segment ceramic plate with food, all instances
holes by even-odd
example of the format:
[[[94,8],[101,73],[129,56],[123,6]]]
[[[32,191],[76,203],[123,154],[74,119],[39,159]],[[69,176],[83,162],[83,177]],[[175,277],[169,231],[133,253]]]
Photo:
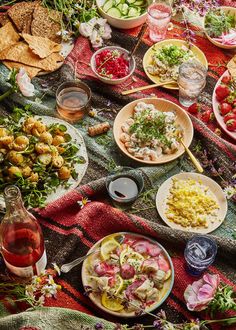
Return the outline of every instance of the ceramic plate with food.
[[[211,9],[207,12],[204,18],[204,23],[205,33],[208,39],[215,45],[221,48],[226,49],[236,49],[236,8],[232,7],[224,6],[219,6],[221,7]]]
[[[208,65],[207,60],[203,52],[193,44],[189,50],[187,43],[185,41],[177,39],[169,39],[162,41],[158,42],[148,49],[144,56],[143,61],[143,67],[145,72],[149,79],[155,83],[161,83],[171,81],[177,81],[178,75],[178,71],[179,67],[182,63],[192,59],[198,59],[207,69]],[[177,83],[173,83],[164,85],[162,86],[169,89],[178,89]]]
[[[213,109],[216,119],[218,123],[225,132],[232,138],[236,141],[236,81],[233,80],[228,70],[225,71],[216,84],[213,92],[212,101]]]
[[[115,119],[113,127],[113,133],[116,142],[121,151],[131,158],[137,161],[148,164],[159,164],[168,162],[177,158],[184,153],[184,149],[180,141],[183,140],[188,147],[190,145],[193,137],[193,127],[190,119],[186,112],[177,105],[167,100],[155,98],[145,98],[131,102],[121,109]]]
[[[0,175],[1,188],[0,193],[2,194],[5,186],[11,184],[16,184],[20,189],[26,206],[31,207],[38,207],[53,201],[64,195],[68,190],[76,187],[82,179],[86,171],[88,164],[88,160],[85,143],[82,136],[79,131],[65,121],[59,119],[46,116],[27,116],[19,120],[13,116],[6,119],[1,120],[0,135],[0,142],[1,148],[0,156],[1,166]]]
[[[168,226],[172,228],[190,232],[205,234],[212,232],[222,224],[227,213],[227,201],[221,188],[217,183],[208,177],[200,174],[187,172],[177,174],[166,180],[158,190],[156,197],[156,203],[157,209],[161,217]]]
[[[107,236],[96,243],[88,252],[89,253],[96,249],[97,251],[85,260],[82,267],[82,281],[85,289],[89,289],[89,298],[101,309],[110,314],[121,317],[136,317],[142,305],[143,314],[150,312],[161,305],[166,299],[172,290],[174,279],[174,268],[170,257],[166,250],[156,241],[145,236],[133,233],[123,232],[119,232]]]

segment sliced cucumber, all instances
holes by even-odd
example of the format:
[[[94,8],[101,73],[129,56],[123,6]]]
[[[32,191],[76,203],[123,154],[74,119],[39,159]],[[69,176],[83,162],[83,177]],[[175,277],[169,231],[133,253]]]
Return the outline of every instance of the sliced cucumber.
[[[136,0],[126,0],[129,4],[133,4]]]
[[[122,12],[123,4],[121,2],[117,7],[120,11],[121,12]]]
[[[109,0],[105,2],[102,8],[103,8],[103,9],[106,13],[113,5],[113,0]]]
[[[136,7],[131,7],[128,12],[128,16],[131,17],[135,17],[139,16],[140,12],[140,10]]]
[[[114,7],[110,8],[107,12],[107,14],[113,17],[117,18],[121,18],[122,15],[119,9]]]
[[[126,3],[122,5],[122,10],[121,11],[123,15],[127,15],[128,13],[129,7]]]
[[[132,4],[136,6],[140,6],[144,5],[144,1],[142,0],[137,0]]]
[[[121,0],[114,0],[114,7],[117,7],[121,2]]]

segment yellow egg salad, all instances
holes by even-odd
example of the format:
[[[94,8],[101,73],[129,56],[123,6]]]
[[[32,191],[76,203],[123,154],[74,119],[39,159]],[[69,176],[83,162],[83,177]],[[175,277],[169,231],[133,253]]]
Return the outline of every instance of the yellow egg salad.
[[[216,221],[219,205],[214,195],[207,186],[203,185],[201,181],[198,181],[191,179],[184,180],[173,178],[169,196],[167,198],[167,203],[166,216],[168,220],[177,224],[183,227],[201,227],[208,228],[209,222]]]

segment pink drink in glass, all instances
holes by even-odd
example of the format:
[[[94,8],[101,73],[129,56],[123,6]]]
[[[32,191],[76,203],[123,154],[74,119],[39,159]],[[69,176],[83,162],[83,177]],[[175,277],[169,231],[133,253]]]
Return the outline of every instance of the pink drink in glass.
[[[164,3],[160,2],[153,2],[148,8],[148,15],[149,35],[150,39],[154,42],[157,42],[164,39],[165,38],[169,23],[170,23],[172,11],[170,6]]]

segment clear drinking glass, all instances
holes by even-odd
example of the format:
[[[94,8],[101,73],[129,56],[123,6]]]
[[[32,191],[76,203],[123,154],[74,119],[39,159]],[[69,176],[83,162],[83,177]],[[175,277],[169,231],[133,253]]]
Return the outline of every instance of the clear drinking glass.
[[[144,184],[142,174],[140,170],[129,167],[124,167],[118,166],[109,174],[106,180],[106,188],[108,193],[112,200],[114,205],[119,208],[123,209],[127,208],[137,199],[143,188]]]
[[[192,104],[196,102],[198,97],[205,86],[206,82],[207,70],[205,66],[196,60],[192,60],[184,63],[180,66],[179,71],[178,81],[179,89],[179,101],[183,106],[188,107]]]
[[[186,261],[187,269],[187,271],[193,276],[198,276],[202,274],[214,261],[217,253],[217,245],[215,241],[209,237],[204,235],[197,235],[188,241],[184,252],[184,256]]]
[[[89,110],[91,98],[92,93],[88,85],[78,80],[71,80],[73,81],[68,81],[61,84],[58,88],[56,92],[57,111],[61,117],[69,122],[74,123],[82,119]]]
[[[157,42],[164,39],[170,22],[172,13],[172,9],[169,2],[167,1],[161,0],[157,0],[152,2],[149,6],[147,11],[148,13],[147,19],[149,28],[149,35],[150,39],[154,42]]]

